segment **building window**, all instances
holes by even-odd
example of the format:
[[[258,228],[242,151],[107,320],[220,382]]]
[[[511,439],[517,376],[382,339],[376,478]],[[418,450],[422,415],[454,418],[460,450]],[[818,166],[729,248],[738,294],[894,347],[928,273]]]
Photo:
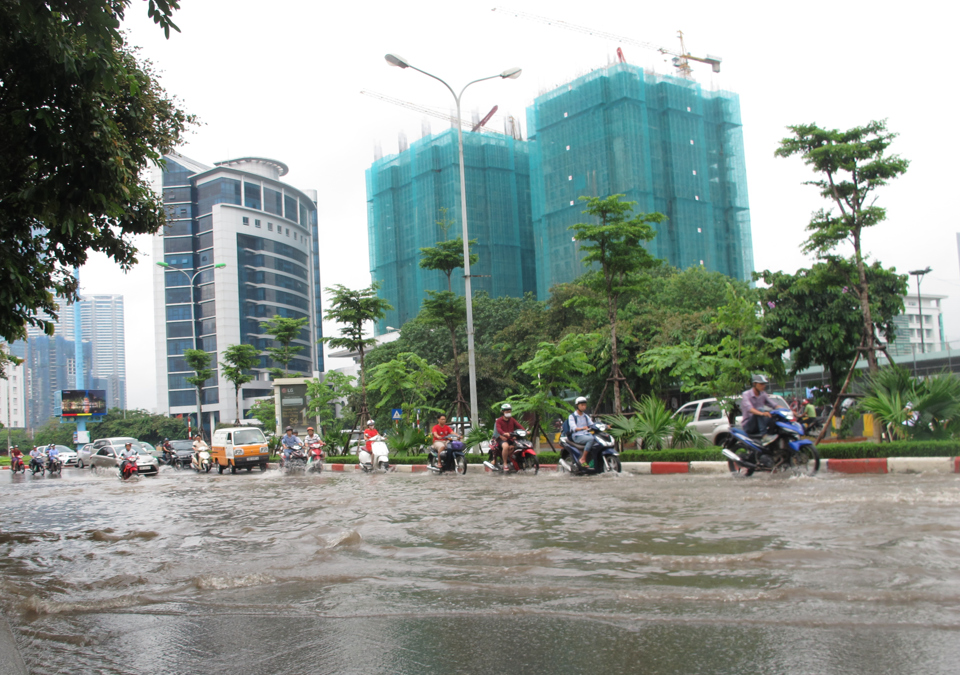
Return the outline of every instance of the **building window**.
[[[282,194],[279,192],[266,187],[263,187],[263,210],[267,212],[280,216],[282,216]]]
[[[242,220],[242,224],[246,226],[249,226],[249,217],[243,217]]]
[[[255,219],[255,227],[257,228],[261,228],[261,223],[260,219]]]
[[[244,182],[244,207],[261,210],[261,193],[259,184]]]
[[[298,222],[298,202],[296,198],[289,195],[284,195],[284,205],[285,209],[284,217],[289,220],[294,222]]]
[[[286,236],[290,237],[290,229],[288,228],[286,228]]]
[[[223,203],[241,205],[241,181],[227,178],[219,178],[203,184],[198,187],[198,212],[202,215],[211,213],[213,204]]]
[[[267,226],[268,231],[273,231],[273,223],[268,221]]]

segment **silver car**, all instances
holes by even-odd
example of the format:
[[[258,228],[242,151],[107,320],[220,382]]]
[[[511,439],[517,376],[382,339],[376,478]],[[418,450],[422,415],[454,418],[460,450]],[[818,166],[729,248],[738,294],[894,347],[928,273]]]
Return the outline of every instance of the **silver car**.
[[[118,447],[113,445],[101,445],[90,458],[91,465],[94,470],[107,469],[118,469],[125,446]],[[140,449],[139,443],[135,443],[134,448],[137,452],[137,465],[138,473],[144,475],[157,475],[159,471],[159,465],[157,459]]]
[[[716,398],[709,398],[690,402],[682,406],[673,416],[685,415],[690,417],[692,426],[709,441],[714,445],[721,447],[729,435],[730,425],[727,417]],[[788,403],[781,397],[777,395],[768,395],[777,408],[789,408]],[[738,427],[742,422],[742,416],[740,412],[740,396],[733,398],[736,416],[735,420]]]
[[[92,454],[97,450],[92,443],[88,443],[81,448],[78,452],[78,456],[77,467],[80,468],[90,467],[91,463],[90,459]]]

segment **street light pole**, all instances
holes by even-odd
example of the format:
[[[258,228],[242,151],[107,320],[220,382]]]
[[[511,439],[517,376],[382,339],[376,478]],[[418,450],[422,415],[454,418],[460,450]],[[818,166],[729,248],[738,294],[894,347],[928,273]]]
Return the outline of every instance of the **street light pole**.
[[[197,270],[192,276],[182,269],[174,267],[168,263],[164,262],[155,263],[166,271],[176,271],[181,273],[188,278],[191,292],[191,303],[193,346],[194,350],[199,350],[198,336],[196,320],[196,299],[194,293],[195,289],[194,287],[196,278],[205,270]],[[197,400],[197,431],[202,434],[202,401],[198,391]],[[214,264],[213,269],[217,269],[225,267],[225,263]]]
[[[403,68],[411,68],[442,83],[455,99],[458,141],[463,252],[463,266],[464,270],[468,355],[469,384],[471,428],[479,428],[473,315],[467,210],[461,108],[461,99],[466,89],[474,83],[497,78],[506,79],[517,79],[523,71],[519,68],[510,68],[499,74],[477,79],[467,83],[458,95],[448,83],[436,76],[412,65],[406,59],[395,54],[387,54],[384,59],[392,66]]]
[[[920,286],[923,276],[933,270],[929,266],[922,270],[918,270],[910,271],[909,274],[917,277],[918,309],[919,330],[921,339],[921,353],[925,353],[925,346],[923,322],[922,301]]]

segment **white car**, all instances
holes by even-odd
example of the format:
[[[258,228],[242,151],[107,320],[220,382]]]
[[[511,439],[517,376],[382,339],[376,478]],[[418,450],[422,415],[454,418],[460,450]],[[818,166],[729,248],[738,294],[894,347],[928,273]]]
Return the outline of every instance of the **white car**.
[[[77,467],[82,469],[83,468],[92,466],[91,465],[90,457],[95,453],[96,449],[92,443],[90,443],[85,445],[79,450],[78,455]]]
[[[58,450],[58,456],[64,467],[74,467],[78,466],[78,453],[67,446],[61,445],[56,445],[56,449]]]
[[[729,435],[730,424],[719,403],[716,398],[709,398],[690,402],[682,406],[673,416],[685,415],[691,418],[691,423],[693,427],[715,446],[722,446]],[[777,408],[789,408],[788,402],[778,395],[768,395]],[[736,417],[735,421],[738,427],[742,422],[742,417],[739,406],[741,397],[737,396],[734,400]]]

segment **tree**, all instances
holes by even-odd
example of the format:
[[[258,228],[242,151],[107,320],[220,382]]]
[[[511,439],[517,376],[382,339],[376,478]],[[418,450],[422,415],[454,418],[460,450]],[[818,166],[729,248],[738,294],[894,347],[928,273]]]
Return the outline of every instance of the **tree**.
[[[452,272],[456,269],[464,267],[463,242],[462,236],[458,238],[439,242],[433,247],[420,248],[421,256],[419,266],[424,269],[440,271],[446,276],[448,284],[448,291],[452,293]],[[479,255],[470,253],[470,264],[475,265],[479,259]],[[468,244],[472,247],[478,240],[470,240]]]
[[[806,269],[800,269],[794,274],[766,270],[756,275],[769,286],[759,291],[764,309],[763,330],[767,337],[783,336],[791,353],[790,376],[794,375],[814,364],[819,364],[830,373],[831,392],[839,392],[846,372],[856,357],[863,319],[857,294],[849,289],[856,286],[858,274],[852,261],[831,257]],[[871,315],[875,329],[883,334],[888,343],[896,338],[896,329],[893,319],[903,311],[903,297],[907,291],[907,275],[898,275],[894,269],[885,269],[877,262],[865,268],[870,294]]]
[[[86,262],[90,251],[101,251],[126,270],[138,261],[133,235],[157,232],[167,221],[161,198],[150,189],[148,166],[162,164],[162,155],[177,146],[192,117],[184,113],[159,85],[149,62],[139,62],[125,43],[119,24],[132,0],[58,0],[54,2],[0,1],[0,190],[0,337],[13,341],[24,337],[26,325],[38,326],[52,335],[53,323],[42,315],[57,316],[57,299],[76,300],[78,288],[72,271]],[[178,0],[150,0],[147,12],[169,37]]]
[[[229,345],[223,354],[223,359],[220,363],[220,367],[223,377],[234,385],[237,408],[237,416],[235,422],[238,426],[243,415],[240,393],[242,385],[253,380],[255,375],[249,371],[260,364],[260,354],[254,346],[247,344]]]
[[[817,187],[823,197],[833,202],[838,211],[821,209],[814,214],[807,228],[811,234],[803,246],[805,251],[825,256],[843,243],[851,243],[857,275],[856,284],[852,287],[859,301],[861,313],[860,349],[865,353],[870,373],[877,372],[875,323],[871,308],[869,279],[861,250],[863,229],[881,223],[886,218],[886,209],[875,205],[874,191],[906,172],[910,162],[896,155],[884,155],[897,135],[886,130],[886,121],[872,121],[866,125],[843,131],[821,128],[814,124],[789,126],[792,136],[782,139],[774,156],[785,157],[799,155],[821,178],[805,183]]]
[[[251,407],[249,413],[251,417],[261,422],[265,431],[272,433],[276,433],[277,424],[275,398],[272,396],[257,400]]]
[[[283,368],[273,367],[269,368],[268,371],[275,379],[289,376],[286,370],[293,359],[299,352],[303,350],[303,346],[291,346],[293,341],[299,337],[304,326],[308,324],[309,318],[305,317],[296,319],[282,317],[275,314],[273,318],[260,324],[262,330],[273,338],[280,347],[270,347],[266,349],[273,361],[280,364]]]
[[[339,401],[343,400],[356,391],[354,384],[356,378],[337,371],[330,371],[325,374],[323,380],[314,379],[307,381],[307,414],[316,418],[318,433],[322,435],[327,431],[333,431],[328,426],[336,417],[335,404]]]
[[[596,367],[590,360],[588,354],[600,341],[601,337],[598,333],[585,334],[569,334],[556,343],[547,342],[541,343],[534,357],[520,366],[521,371],[531,377],[531,386],[528,391],[508,398],[518,415],[532,414],[534,419],[531,431],[537,444],[545,420],[566,416],[570,412],[561,394],[566,390],[578,390],[577,376],[594,371]]]
[[[583,213],[599,218],[599,224],[582,223],[571,226],[585,256],[582,261],[587,265],[597,264],[600,268],[588,277],[589,284],[604,297],[610,334],[610,380],[613,384],[614,410],[616,414],[622,413],[620,385],[623,380],[620,370],[617,336],[617,322],[620,299],[624,294],[638,289],[637,273],[660,264],[643,247],[643,243],[652,241],[656,233],[651,225],[662,222],[666,217],[661,213],[641,214],[629,218],[636,203],[621,201],[623,195],[618,194],[606,198],[580,197],[588,204]]]
[[[446,377],[440,370],[415,354],[407,352],[399,354],[397,358],[377,366],[370,371],[370,389],[381,394],[376,406],[381,409],[399,406],[408,425],[412,425],[417,411],[428,411],[440,413],[444,410],[428,405],[430,393],[444,386]]]
[[[457,417],[461,426],[465,415],[465,400],[463,396],[459,356],[457,345],[457,328],[464,324],[466,316],[466,307],[465,298],[458,296],[450,291],[440,292],[428,291],[428,296],[423,303],[421,317],[429,325],[439,325],[445,327],[450,335],[453,357],[452,361],[456,388]]]
[[[366,348],[376,344],[375,338],[364,338],[364,325],[369,322],[375,322],[383,318],[387,311],[394,309],[391,304],[378,296],[380,282],[375,282],[368,287],[358,290],[349,289],[339,284],[325,289],[331,296],[331,307],[324,315],[324,319],[342,324],[340,337],[323,337],[322,341],[336,348],[343,348],[358,352],[360,360],[361,404],[360,414],[366,414],[368,410],[366,392],[366,382],[364,368],[364,360]]]
[[[203,426],[202,409],[203,388],[205,383],[214,376],[214,371],[209,368],[211,360],[210,354],[202,350],[190,349],[186,349],[183,354],[188,366],[195,372],[195,376],[189,377],[185,380],[196,388],[197,398],[197,432],[202,433]]]
[[[717,397],[731,415],[730,400],[747,387],[752,373],[765,372],[776,378],[782,378],[784,373],[781,355],[787,343],[782,337],[767,338],[761,331],[761,319],[754,291],[745,292],[731,284],[728,288],[727,303],[719,308],[712,323],[721,337],[718,342],[708,342],[704,332],[699,333],[693,341],[647,350],[639,359],[642,370],[647,373],[666,375],[662,382],[669,380],[679,383],[682,390],[690,393]]]

